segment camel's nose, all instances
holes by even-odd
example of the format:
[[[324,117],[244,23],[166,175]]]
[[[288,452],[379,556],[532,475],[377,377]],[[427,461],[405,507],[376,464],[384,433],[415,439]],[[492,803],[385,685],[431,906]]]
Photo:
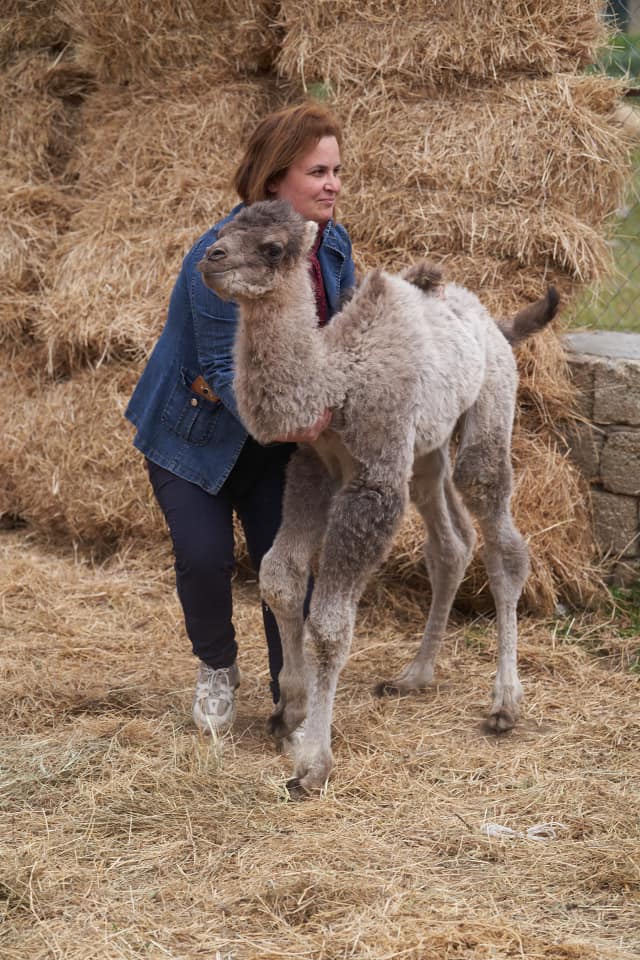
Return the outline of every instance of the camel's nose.
[[[215,261],[223,259],[227,255],[225,250],[223,248],[215,246],[211,246],[206,252],[206,259],[210,261]]]

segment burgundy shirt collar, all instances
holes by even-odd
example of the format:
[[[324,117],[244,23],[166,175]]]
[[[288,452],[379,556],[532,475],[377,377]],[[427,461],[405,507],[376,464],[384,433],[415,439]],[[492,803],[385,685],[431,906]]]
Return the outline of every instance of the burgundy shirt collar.
[[[318,224],[318,229],[315,241],[312,249],[310,253],[309,264],[309,270],[313,282],[318,318],[318,325],[322,327],[327,323],[329,318],[328,303],[320,266],[317,254],[323,238],[324,233],[327,223]]]

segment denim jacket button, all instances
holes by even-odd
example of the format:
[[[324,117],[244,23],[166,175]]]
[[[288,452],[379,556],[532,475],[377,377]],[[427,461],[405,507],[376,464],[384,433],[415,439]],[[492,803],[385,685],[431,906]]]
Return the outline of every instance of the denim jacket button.
[[[193,407],[197,407],[198,405],[198,401],[196,398],[192,398],[191,400],[191,404]]]

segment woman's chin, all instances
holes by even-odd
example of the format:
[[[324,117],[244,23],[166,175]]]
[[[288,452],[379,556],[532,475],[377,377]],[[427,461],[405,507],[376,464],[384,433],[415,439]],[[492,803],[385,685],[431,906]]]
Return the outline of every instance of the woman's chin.
[[[320,224],[325,223],[333,217],[334,209],[333,205],[320,210],[313,219]]]

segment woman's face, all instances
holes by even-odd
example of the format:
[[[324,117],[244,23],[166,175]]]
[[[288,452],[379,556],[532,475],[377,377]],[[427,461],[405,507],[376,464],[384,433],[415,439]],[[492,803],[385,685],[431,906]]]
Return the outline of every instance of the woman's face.
[[[297,160],[288,168],[284,177],[268,189],[272,198],[289,201],[297,211],[306,219],[322,224],[333,216],[336,199],[341,187],[340,174],[341,167],[339,146],[335,137],[329,136],[320,139],[314,148]]]

